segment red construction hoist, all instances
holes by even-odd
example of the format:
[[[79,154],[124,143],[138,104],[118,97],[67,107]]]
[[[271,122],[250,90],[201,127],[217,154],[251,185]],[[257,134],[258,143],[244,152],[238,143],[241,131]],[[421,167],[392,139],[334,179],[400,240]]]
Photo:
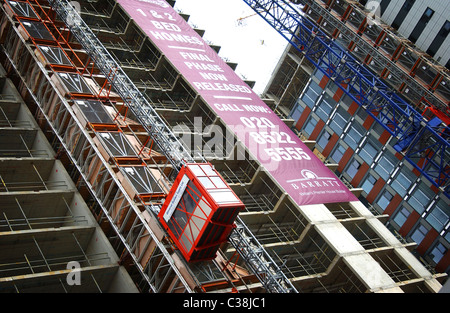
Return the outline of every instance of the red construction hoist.
[[[158,216],[159,220],[175,242],[187,261],[211,260],[215,258],[220,245],[227,241],[230,233],[234,227],[234,222],[239,212],[244,208],[243,204],[211,164],[207,163],[192,163],[184,165],[174,183]]]

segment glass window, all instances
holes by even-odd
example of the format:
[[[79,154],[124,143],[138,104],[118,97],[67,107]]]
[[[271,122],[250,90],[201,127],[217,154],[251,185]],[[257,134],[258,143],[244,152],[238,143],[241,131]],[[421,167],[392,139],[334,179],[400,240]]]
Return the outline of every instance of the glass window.
[[[311,81],[310,85],[306,88],[306,90],[301,98],[302,101],[312,109],[315,105],[316,101],[323,90],[322,89],[316,82],[312,81]]]
[[[319,86],[316,82],[312,81],[311,81],[310,85],[310,89],[314,90],[315,92],[315,94],[320,95],[323,91],[322,87]]]
[[[394,217],[393,219],[396,224],[401,227],[408,218],[411,212],[407,209],[405,207],[401,207],[401,208]]]
[[[347,169],[347,174],[352,178],[354,177],[361,165],[357,160],[353,159]]]
[[[348,106],[346,107],[350,107],[352,104],[354,100],[347,94],[344,94],[342,98],[341,99],[342,102]]]
[[[366,110],[366,109],[362,108],[364,107],[359,106],[356,112],[357,116],[360,117],[362,121],[365,121],[366,119],[369,115]],[[374,123],[374,125],[378,124],[379,123]]]
[[[418,244],[422,243],[421,242],[424,238],[428,232],[428,230],[425,226],[420,224],[414,232],[412,233],[411,238]]]
[[[358,122],[354,122],[350,127],[347,134],[345,135],[344,140],[353,150],[357,150],[356,149],[361,141],[362,137],[364,136],[365,130]]]
[[[199,205],[196,210],[196,213],[198,209],[199,211],[197,214],[197,216],[201,216],[204,215],[204,217],[208,217],[210,214],[212,210],[208,203],[207,203],[205,199],[202,199],[199,203]],[[202,213],[202,214],[200,214],[200,210]]]
[[[391,186],[395,191],[403,197],[405,196],[407,192],[411,187],[412,183],[415,179],[415,178],[414,174],[407,169],[405,169],[405,168],[398,172],[398,173],[393,181],[392,180]]]
[[[380,5],[380,9],[381,13],[379,14],[383,15],[387,8],[391,0],[381,0]]]
[[[298,121],[300,117],[304,110],[304,108],[298,101],[294,108],[291,112],[289,116],[296,122]]]
[[[430,256],[432,259],[436,264],[439,263],[439,262],[446,253],[448,249],[444,247],[445,246],[441,243],[438,243],[435,248],[431,251]]]
[[[184,232],[180,239],[180,242],[183,244],[185,251],[190,251],[194,242],[194,239],[191,232],[189,231],[185,232]]]
[[[359,0],[359,3],[363,4],[361,5],[366,5],[366,4],[368,0]]]
[[[55,39],[46,27],[45,24],[37,21],[28,21],[22,20],[22,24],[30,36],[34,38],[39,39],[50,41],[54,41]]]
[[[340,86],[333,81],[330,80],[330,81],[327,87],[328,90],[331,91],[331,94],[336,94],[336,91],[340,89]]]
[[[436,173],[435,176],[438,172],[439,173],[443,170],[438,167],[438,166],[440,163],[440,162],[437,158],[441,155],[436,153],[435,155],[434,162],[427,162],[427,166],[426,164],[424,170],[428,173]],[[448,155],[447,152],[445,156],[447,159]]]
[[[200,200],[201,194],[197,187],[194,185],[193,181],[189,181],[185,192],[187,192],[189,193],[191,198],[194,199],[195,202],[197,202]]]
[[[391,26],[397,29],[398,29],[403,22],[406,17],[411,9],[415,2],[415,0],[406,0],[399,12],[394,20]]]
[[[377,164],[375,168],[375,170],[384,180],[388,180],[388,179],[395,168],[396,164],[398,163],[398,159],[388,151],[384,151]]]
[[[336,112],[333,116],[331,121],[330,126],[336,134],[340,135],[343,133],[343,129],[345,128],[348,123],[350,119],[350,114],[341,107],[339,107]]]
[[[377,203],[383,210],[385,210],[391,201],[393,197],[393,196],[388,190],[384,190],[378,200]]]
[[[408,199],[408,203],[420,214],[422,214],[425,210],[434,195],[432,191],[428,186],[423,183],[421,183],[417,189],[412,193],[410,198]]]
[[[323,78],[324,74],[321,70],[320,70],[316,69],[314,73],[314,75],[320,82],[322,78]]]
[[[180,201],[180,202],[177,207],[168,223],[169,226],[171,230],[176,236],[176,238],[180,238],[181,235],[187,223],[188,219],[185,209],[183,201]]]
[[[181,209],[187,212],[188,213],[192,213],[194,210],[197,204],[195,201],[198,197],[193,198],[190,192],[190,188],[187,188],[185,192],[183,193],[182,198],[179,204],[180,207],[181,205]],[[189,184],[191,183],[193,182],[189,182]]]
[[[332,154],[331,157],[335,162],[339,163],[346,150],[343,146],[338,144],[337,148],[335,150]]]
[[[430,212],[426,218],[426,219],[430,224],[433,228],[434,228],[439,232],[444,229],[445,225],[449,222],[449,212],[446,212],[438,206],[435,206]]]
[[[370,174],[369,174],[364,181],[361,187],[367,194],[371,191],[373,187],[376,182],[376,178]]]
[[[381,123],[373,123],[372,125],[372,129],[376,134],[380,136],[384,133],[385,129],[382,125]]]
[[[408,38],[408,39],[414,43],[415,43],[422,33],[425,28],[432,17],[435,11],[428,7],[423,14],[417,23],[415,27]]]
[[[364,144],[360,152],[359,151],[359,156],[369,165],[371,165],[375,157],[381,149],[381,144],[377,144],[376,142],[369,139]]]
[[[304,126],[304,132],[305,130],[306,134],[310,136],[314,130],[317,124],[317,120],[312,116],[311,116],[306,124],[305,128]]]
[[[450,21],[447,20],[442,27],[433,41],[427,50],[428,55],[434,56],[437,52],[441,46],[442,44],[446,39],[450,31]]]
[[[30,4],[26,3],[19,2],[13,1],[8,1],[8,3],[17,15],[21,17],[27,17],[35,19],[38,19],[38,17],[35,13]]]
[[[327,94],[325,94],[322,98],[318,107],[316,111],[316,113],[323,121],[327,121],[332,111],[336,105],[337,103],[334,99]]]
[[[331,134],[327,131],[325,130],[320,137],[317,143],[323,149],[325,148],[329,141],[331,137]]]

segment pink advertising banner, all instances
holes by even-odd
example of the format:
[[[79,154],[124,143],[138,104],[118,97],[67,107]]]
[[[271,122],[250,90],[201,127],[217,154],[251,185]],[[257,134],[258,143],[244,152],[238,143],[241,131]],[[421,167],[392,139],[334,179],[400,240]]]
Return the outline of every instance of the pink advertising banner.
[[[247,148],[253,157],[258,160],[277,182],[293,199],[298,205],[356,201],[357,199],[339,179],[306,146],[289,128],[239,77],[166,1],[160,0],[118,0],[118,2],[128,13],[152,41],[223,121],[227,126]]]

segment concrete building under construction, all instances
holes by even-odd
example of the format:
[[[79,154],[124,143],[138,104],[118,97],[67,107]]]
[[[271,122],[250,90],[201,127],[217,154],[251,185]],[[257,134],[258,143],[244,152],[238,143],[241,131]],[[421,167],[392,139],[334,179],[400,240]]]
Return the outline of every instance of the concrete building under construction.
[[[193,30],[187,23],[188,17],[173,10],[174,1],[108,0],[68,2],[49,0],[17,1],[3,0],[1,9],[0,30],[2,75],[0,169],[1,251],[0,292],[152,292],[157,293],[306,292],[439,292],[447,274],[430,272],[410,251],[417,246],[394,235],[384,224],[390,216],[358,199],[366,189],[347,185],[332,172],[342,173],[340,161],[322,163],[323,152],[314,154],[317,139],[300,137],[289,128],[300,125],[291,113],[308,81],[324,84],[300,52],[287,49],[263,101],[231,70],[236,64],[227,64],[217,56],[218,47],[210,47],[201,38],[202,30]],[[281,85],[281,80],[302,83]]]
[[[335,43],[372,72],[369,77],[380,80],[401,97],[405,111],[409,109],[422,119],[422,126],[412,127],[401,125],[405,119],[414,120],[412,116],[392,108],[397,104],[385,102],[371,107],[370,96],[353,94],[344,88],[348,83],[327,73],[324,66],[316,66],[293,45],[289,45],[264,93],[265,97],[275,100],[273,106],[281,116],[293,119],[295,127],[303,139],[316,141],[314,148],[317,155],[326,162],[338,164],[336,174],[352,188],[362,188],[360,200],[376,212],[389,215],[388,225],[393,232],[418,245],[414,252],[422,261],[438,272],[449,272],[450,268],[448,168],[449,90],[450,77],[448,72],[449,48],[448,27],[450,10],[443,1],[344,1],[312,1],[300,1],[305,17],[317,24]],[[364,88],[374,88],[371,83]]]

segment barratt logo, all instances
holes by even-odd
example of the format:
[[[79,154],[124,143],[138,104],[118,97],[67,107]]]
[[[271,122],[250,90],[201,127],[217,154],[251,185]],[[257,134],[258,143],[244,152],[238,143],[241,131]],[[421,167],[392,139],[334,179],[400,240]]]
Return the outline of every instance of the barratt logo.
[[[300,173],[302,178],[286,181],[295,189],[306,188],[313,188],[332,187],[336,187],[340,186],[339,181],[336,177],[321,177],[312,171],[307,169],[303,169]]]
[[[170,7],[169,6],[165,1],[159,0],[139,0],[137,1],[143,2],[155,4],[160,6],[164,8]]]

